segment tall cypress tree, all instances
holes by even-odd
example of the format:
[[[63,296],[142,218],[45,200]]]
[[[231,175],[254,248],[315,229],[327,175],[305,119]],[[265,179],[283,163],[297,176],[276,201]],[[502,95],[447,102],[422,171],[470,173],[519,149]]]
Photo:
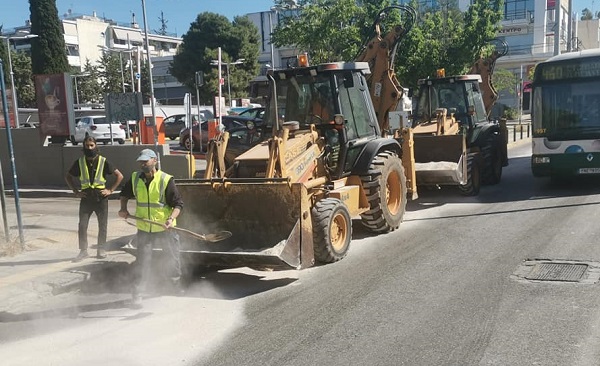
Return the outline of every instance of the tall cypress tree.
[[[37,38],[32,39],[31,45],[32,59],[32,68],[33,74],[55,74],[69,71],[69,66],[66,53],[66,48],[64,40],[62,23],[59,18],[55,0],[29,0],[30,5],[31,23],[31,30],[32,34],[38,34]]]

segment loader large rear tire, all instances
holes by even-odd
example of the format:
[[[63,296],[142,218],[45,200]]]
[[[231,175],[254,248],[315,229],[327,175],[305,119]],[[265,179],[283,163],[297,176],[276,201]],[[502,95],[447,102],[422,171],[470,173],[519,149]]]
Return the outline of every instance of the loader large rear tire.
[[[481,149],[482,158],[484,166],[481,175],[482,184],[491,185],[498,184],[501,180],[503,165],[503,160],[501,151],[496,145],[493,138],[489,138]]]
[[[351,218],[348,209],[339,199],[333,198],[326,198],[317,202],[312,209],[313,235],[315,260],[320,263],[332,263],[341,260],[348,252],[352,234]]]
[[[369,210],[361,214],[362,223],[370,231],[379,233],[392,231],[398,228],[403,219],[406,207],[407,190],[404,169],[398,156],[394,152],[385,151],[379,153],[372,162],[370,168],[372,174],[365,176],[361,176],[362,184],[370,206]]]
[[[480,165],[477,158],[477,154],[469,153],[467,159],[467,181],[465,185],[459,185],[459,189],[462,195],[467,196],[476,196],[480,193],[481,179]]]

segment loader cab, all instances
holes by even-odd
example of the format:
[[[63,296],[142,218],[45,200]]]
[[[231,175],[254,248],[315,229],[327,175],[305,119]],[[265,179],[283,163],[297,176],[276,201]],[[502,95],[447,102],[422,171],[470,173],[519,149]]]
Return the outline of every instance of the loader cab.
[[[479,123],[487,121],[482,94],[479,85],[481,78],[479,75],[463,75],[434,79],[422,79],[418,82],[419,88],[413,115],[414,115],[413,127],[430,121],[438,108],[444,108],[450,113],[452,113],[461,126],[470,128]]]
[[[369,72],[368,63],[330,63],[317,66],[270,71],[275,83],[271,88],[271,95],[267,104],[266,125],[279,127],[288,122],[298,122],[299,130],[307,130],[313,124],[332,153],[328,168],[333,175],[339,177],[349,174],[365,144],[371,139],[377,138],[380,133],[364,75]]]

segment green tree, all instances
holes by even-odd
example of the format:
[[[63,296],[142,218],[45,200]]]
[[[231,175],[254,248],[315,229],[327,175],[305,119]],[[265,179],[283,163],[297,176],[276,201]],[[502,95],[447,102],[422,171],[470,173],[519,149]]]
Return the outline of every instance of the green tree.
[[[118,54],[110,52],[104,52],[99,62],[98,70],[100,78],[103,95],[109,93],[123,93],[123,77],[122,79],[121,69],[125,67],[124,62],[122,63]]]
[[[441,0],[437,9],[423,7],[413,0],[409,3],[418,13],[417,19],[412,28],[400,42],[396,57],[395,68],[399,79],[404,86],[415,86],[418,79],[434,75],[437,69],[445,68],[447,75],[464,73],[478,57],[489,41],[494,38],[499,28],[499,22],[502,18],[502,0],[475,0],[466,12],[460,12],[456,0]],[[376,16],[381,10],[390,5],[390,1],[372,0],[364,0],[359,4],[354,0],[306,0],[299,17],[285,18],[274,30],[273,43],[279,47],[286,46],[295,46],[301,51],[307,51],[313,63],[332,61],[353,61],[363,44],[373,36],[372,25]],[[388,15],[382,22],[382,34],[395,25],[402,24],[397,11]]]
[[[150,72],[149,63],[144,59],[141,63],[141,78],[140,80],[143,103],[145,104],[149,104],[151,95],[150,78]]]
[[[589,20],[593,19],[593,14],[591,10],[587,8],[583,8],[581,15],[582,14],[580,19],[583,20]]]
[[[66,48],[64,40],[62,24],[59,18],[55,0],[29,0],[30,5],[31,23],[31,33],[39,36],[31,40],[32,64],[32,70],[34,74],[55,74],[69,71],[69,66],[66,54]]]
[[[18,103],[20,108],[36,108],[35,89],[32,71],[31,57],[27,54],[23,52],[11,52],[14,76],[15,87],[17,94]]]
[[[519,78],[513,73],[505,69],[496,69],[493,76],[493,82],[495,89],[499,91],[501,90],[506,91],[511,95],[515,95],[516,91],[516,88],[519,83]]]
[[[212,104],[218,89],[218,76],[217,67],[211,65],[211,61],[218,59],[218,47],[222,48],[222,63],[233,62],[239,59],[244,59],[243,64],[237,65],[230,70],[231,78],[230,85],[233,96],[245,96],[249,82],[258,72],[258,46],[259,40],[257,28],[245,17],[235,17],[232,23],[224,16],[208,12],[198,14],[196,19],[191,25],[187,33],[183,35],[183,41],[170,67],[171,74],[180,82],[188,87],[191,92],[195,92],[195,71],[203,71],[205,76],[205,84],[200,90],[200,103],[207,104]],[[227,70],[223,68],[223,78]]]
[[[88,58],[85,63],[82,71],[80,72],[75,71],[73,74],[83,74],[84,76],[75,77],[75,81],[77,84],[77,92],[79,95],[79,101],[81,104],[88,103],[100,103],[104,97],[102,87],[100,83],[100,67],[92,64]],[[75,100],[77,100],[77,96],[75,96]]]

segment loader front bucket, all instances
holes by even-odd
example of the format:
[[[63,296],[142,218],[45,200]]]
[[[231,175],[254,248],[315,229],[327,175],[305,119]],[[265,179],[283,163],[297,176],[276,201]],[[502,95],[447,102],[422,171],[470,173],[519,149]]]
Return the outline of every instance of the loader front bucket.
[[[415,163],[416,181],[418,185],[451,185],[464,184],[466,179],[465,171],[466,157],[466,143],[464,135],[456,134],[458,135],[443,135],[439,136],[423,135],[414,135],[414,145]]]
[[[202,234],[226,230],[232,233],[231,237],[219,242],[206,242],[184,234],[180,235],[182,245],[181,256],[185,262],[212,266],[284,269],[311,267],[314,263],[310,199],[304,184],[291,184],[280,179],[226,179],[217,181],[197,180],[177,180],[176,184],[184,200],[184,209],[178,220],[178,226]]]

